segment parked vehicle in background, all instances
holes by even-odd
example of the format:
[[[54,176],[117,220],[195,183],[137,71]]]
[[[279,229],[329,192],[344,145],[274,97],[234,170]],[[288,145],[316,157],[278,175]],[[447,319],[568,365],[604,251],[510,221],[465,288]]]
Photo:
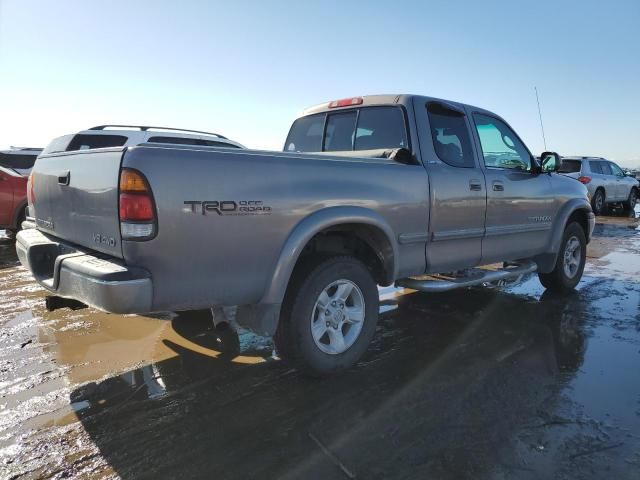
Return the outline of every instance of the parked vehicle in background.
[[[14,147],[8,150],[0,150],[0,229],[4,229],[13,234],[20,229],[21,223],[26,218],[27,196],[27,177],[31,170],[38,155],[43,150],[38,148],[20,148]]]
[[[640,182],[640,169],[630,169],[624,173],[626,174],[626,175],[632,178],[634,178]]]
[[[639,182],[634,178],[626,175],[620,167],[613,162],[600,157],[563,157],[562,166],[559,172],[571,177],[575,178],[587,187],[591,200],[593,211],[598,215],[605,213],[608,204],[621,203],[626,209],[633,210],[640,195],[640,189]]]
[[[147,143],[137,146],[42,154],[34,167],[30,197],[31,227],[19,233],[16,248],[19,258],[41,285],[54,295],[49,308],[64,306],[70,298],[109,312],[133,313],[189,311],[238,305],[236,322],[262,335],[273,336],[280,356],[312,375],[325,375],[349,367],[363,355],[375,331],[379,311],[377,286],[395,284],[431,293],[511,278],[537,271],[542,285],[554,291],[569,291],[580,281],[595,220],[584,185],[556,173],[561,161],[558,153],[544,152],[540,166],[520,138],[503,119],[488,111],[459,103],[413,95],[382,95],[344,99],[312,107],[293,123],[282,152]],[[502,268],[472,268],[499,262]],[[427,276],[449,271],[447,278]]]
[[[246,148],[242,145],[219,134],[201,131],[164,127],[160,127],[125,125],[101,125],[73,134],[66,135],[55,139],[44,149],[44,154],[56,153],[60,152],[113,147],[129,147],[145,143],[179,144],[184,145],[235,148]]]

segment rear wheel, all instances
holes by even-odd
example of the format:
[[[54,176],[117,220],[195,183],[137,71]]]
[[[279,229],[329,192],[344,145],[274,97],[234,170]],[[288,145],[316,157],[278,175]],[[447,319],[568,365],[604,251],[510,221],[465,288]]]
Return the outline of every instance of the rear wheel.
[[[307,374],[314,376],[324,376],[344,370],[353,365],[365,352],[373,336],[378,318],[378,293],[375,281],[363,263],[353,257],[334,257],[308,266],[294,278],[283,307],[283,313],[274,339],[279,355]]]
[[[22,229],[22,222],[26,219],[27,207],[24,207],[22,211],[19,214],[16,221],[16,227],[11,229],[8,229],[7,232],[8,233],[10,238],[15,238],[16,234]]]
[[[636,188],[632,188],[628,198],[626,202],[624,202],[624,207],[630,211],[634,211],[638,198],[638,192]]]
[[[604,192],[602,189],[598,189],[595,193],[592,200],[592,206],[593,212],[597,215],[601,215],[605,213],[606,207],[606,197]]]
[[[556,264],[553,271],[549,273],[538,273],[540,281],[545,288],[552,291],[561,292],[565,292],[573,289],[579,282],[582,276],[586,260],[586,239],[584,231],[579,223],[573,222],[568,225],[565,229],[559,253],[558,254]]]

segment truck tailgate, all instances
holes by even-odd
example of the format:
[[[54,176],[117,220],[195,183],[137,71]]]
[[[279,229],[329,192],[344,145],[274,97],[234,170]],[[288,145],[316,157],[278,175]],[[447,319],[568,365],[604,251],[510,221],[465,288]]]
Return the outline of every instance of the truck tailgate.
[[[109,148],[56,154],[39,157],[34,165],[32,179],[33,202],[30,214],[35,217],[37,228],[60,239],[120,258],[122,258],[118,205],[118,192],[119,174],[124,148]]]

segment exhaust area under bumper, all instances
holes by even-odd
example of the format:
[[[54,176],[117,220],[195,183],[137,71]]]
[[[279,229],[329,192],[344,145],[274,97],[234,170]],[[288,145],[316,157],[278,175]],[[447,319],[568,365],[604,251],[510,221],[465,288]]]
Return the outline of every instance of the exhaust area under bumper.
[[[36,229],[31,228],[19,232],[16,238],[16,251],[22,265],[29,269],[40,285],[56,296],[74,300],[106,312],[123,314],[132,313],[147,313],[151,311],[153,295],[152,279],[149,273],[144,269],[126,266],[123,261],[98,253],[84,250],[43,233]]]

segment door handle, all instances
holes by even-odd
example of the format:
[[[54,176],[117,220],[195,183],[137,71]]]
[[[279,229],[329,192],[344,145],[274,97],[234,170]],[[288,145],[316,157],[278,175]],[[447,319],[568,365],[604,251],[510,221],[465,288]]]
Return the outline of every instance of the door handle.
[[[503,183],[498,181],[494,181],[493,184],[493,190],[496,191],[504,191],[504,185]]]
[[[58,176],[58,184],[63,185],[69,185],[70,181],[70,171],[67,171],[62,174]]]
[[[471,192],[472,191],[481,191],[482,189],[482,183],[478,180],[470,180],[469,184]]]

